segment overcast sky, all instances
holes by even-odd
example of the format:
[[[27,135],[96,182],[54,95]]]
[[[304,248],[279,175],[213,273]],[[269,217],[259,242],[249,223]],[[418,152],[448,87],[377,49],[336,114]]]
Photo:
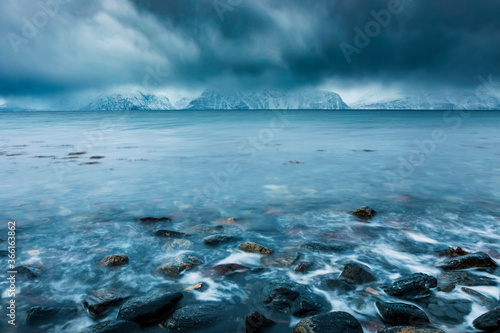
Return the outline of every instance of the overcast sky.
[[[374,86],[410,90],[423,88],[472,89],[479,84],[478,75],[500,74],[500,0],[400,0],[295,0],[2,0],[0,4],[0,98],[6,100],[14,98],[49,98],[112,91],[142,90],[195,92],[208,87],[215,88],[236,87],[240,89],[320,87],[352,94]]]

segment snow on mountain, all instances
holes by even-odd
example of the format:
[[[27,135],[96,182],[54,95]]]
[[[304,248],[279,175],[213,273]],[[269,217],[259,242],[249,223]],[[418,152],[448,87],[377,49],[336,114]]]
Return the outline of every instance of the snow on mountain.
[[[199,110],[222,110],[235,109],[239,110],[254,109],[345,109],[350,108],[343,101],[338,94],[331,92],[308,90],[310,91],[290,92],[265,90],[243,93],[231,90],[205,90],[200,97],[196,98],[190,102],[186,109]]]
[[[82,110],[154,110],[168,110],[175,109],[170,102],[168,97],[159,95],[147,94],[138,91],[134,93],[115,94],[107,95],[101,95],[86,105],[80,108]]]

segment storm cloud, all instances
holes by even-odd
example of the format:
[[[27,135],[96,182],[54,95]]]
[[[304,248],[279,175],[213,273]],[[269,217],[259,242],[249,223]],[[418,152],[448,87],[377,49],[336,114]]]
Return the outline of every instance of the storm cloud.
[[[387,0],[149,0],[39,0],[8,0],[0,2],[0,97],[37,97],[119,89],[123,87],[141,87],[153,90],[173,88],[189,89],[236,87],[243,89],[316,87],[332,81],[355,85],[359,82],[400,83],[405,85],[468,88],[478,84],[477,76],[500,73],[500,1],[448,0],[435,1]]]

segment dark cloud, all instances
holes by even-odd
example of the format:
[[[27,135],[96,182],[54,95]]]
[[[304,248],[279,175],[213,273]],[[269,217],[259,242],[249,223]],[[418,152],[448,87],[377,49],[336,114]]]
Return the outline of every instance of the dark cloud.
[[[205,87],[237,86],[247,88],[270,86],[284,88],[321,85],[329,80],[356,82],[401,82],[409,85],[469,87],[477,85],[477,76],[500,72],[500,2],[464,0],[420,1],[400,0],[401,13],[390,15],[390,22],[361,47],[355,43],[356,27],[363,31],[374,22],[373,12],[386,11],[391,0],[169,0],[91,0],[87,1],[65,0],[42,0],[46,9],[30,0],[6,1],[0,3],[1,60],[0,65],[0,96],[46,96],[94,90],[105,90],[128,86],[143,86],[152,68],[170,72],[153,81],[155,88],[181,87],[185,89]],[[357,48],[348,62],[341,48],[341,43]]]

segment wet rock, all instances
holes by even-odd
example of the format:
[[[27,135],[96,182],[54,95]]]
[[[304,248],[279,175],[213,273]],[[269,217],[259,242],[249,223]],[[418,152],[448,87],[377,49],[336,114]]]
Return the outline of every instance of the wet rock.
[[[127,256],[121,255],[111,255],[102,259],[99,264],[102,266],[107,267],[112,267],[121,266],[126,264],[129,262],[129,258]]]
[[[215,246],[234,242],[241,240],[241,238],[236,236],[227,235],[221,234],[215,234],[217,235],[212,235],[204,238],[203,241],[205,245],[211,246]]]
[[[241,250],[245,252],[255,253],[259,253],[265,255],[273,253],[273,250],[270,249],[261,245],[251,242],[244,242],[246,243],[239,244],[238,247]]]
[[[446,257],[455,258],[461,256],[467,255],[470,253],[466,251],[465,251],[460,247],[455,247],[457,248],[451,247],[449,247],[448,250],[439,253],[439,257]]]
[[[40,270],[32,267],[20,266],[18,266],[13,270],[17,272],[17,277],[20,277],[28,279],[34,279],[39,277],[40,275]]]
[[[296,274],[305,274],[310,270],[311,266],[312,265],[308,262],[299,262],[295,268],[294,271]]]
[[[373,282],[377,280],[371,272],[370,268],[364,265],[358,263],[349,263],[344,266],[344,270],[340,275],[350,283],[355,284],[363,284]]]
[[[438,329],[425,327],[403,326],[397,326],[393,327],[384,327],[377,330],[377,333],[447,333],[443,331]]]
[[[167,230],[158,230],[155,234],[156,236],[160,236],[170,238],[176,238],[174,239],[184,238],[190,235],[184,233],[175,231]]]
[[[335,312],[332,312],[325,314],[309,317],[302,320],[295,326],[293,333],[330,333],[334,332],[351,333],[364,333],[361,325],[357,319],[348,313],[339,311]]]
[[[245,323],[246,331],[246,333],[261,333],[268,328],[273,326],[277,323],[267,318],[258,312],[256,311],[247,315]]]
[[[376,215],[376,211],[367,206],[363,206],[361,207],[356,209],[356,210],[349,212],[349,214],[356,216],[363,219],[370,219]]]
[[[439,291],[448,292],[452,291],[456,285],[469,286],[496,286],[497,284],[495,280],[489,277],[481,276],[465,271],[453,271],[451,272],[447,272],[442,274],[438,277],[440,282],[438,288]]]
[[[424,298],[430,296],[430,288],[435,288],[437,285],[437,279],[429,275],[421,273],[416,273],[408,277],[401,278],[394,281],[392,285],[384,287],[383,289],[388,295],[408,299],[415,299]]]
[[[164,322],[163,326],[170,330],[176,331],[193,330],[205,328],[213,326],[219,321],[225,320],[224,311],[225,310],[223,303],[203,303],[201,304],[191,304],[177,310]]]
[[[208,284],[204,283],[197,283],[197,284],[190,286],[184,289],[184,291],[190,291],[194,290],[199,291],[203,291],[207,289],[208,289]]]
[[[490,307],[498,305],[498,303],[495,299],[488,297],[477,291],[466,287],[462,287],[461,290],[466,293],[474,297],[480,301],[483,306]]]
[[[474,320],[473,323],[474,327],[480,330],[491,332],[496,332],[500,331],[500,307],[498,307],[486,313],[485,313]]]
[[[77,307],[64,307],[42,306],[34,306],[27,311],[26,322],[29,325],[39,325],[59,320],[67,320],[72,318],[77,315]]]
[[[151,223],[160,222],[171,221],[173,220],[169,217],[162,217],[158,218],[154,217],[144,217],[139,219],[140,222]]]
[[[125,296],[113,290],[109,289],[100,289],[94,292],[83,301],[83,305],[85,309],[91,317],[95,318],[104,315],[111,310],[113,306],[120,304],[124,299],[125,301]]]
[[[130,333],[135,333],[140,332],[141,328],[137,323],[130,321],[107,321],[90,327],[80,332],[81,333],[121,333],[125,332]]]
[[[338,295],[344,295],[356,289],[356,287],[345,280],[341,278],[327,278],[323,280],[322,280],[320,284],[320,288],[326,290],[332,291],[336,291]]]
[[[211,275],[220,276],[226,275],[232,273],[239,271],[245,271],[250,269],[250,267],[245,266],[232,263],[234,264],[222,264],[212,267],[211,271]]]
[[[194,256],[190,254],[183,254],[169,259],[165,262],[158,266],[157,269],[163,274],[172,277],[178,277],[183,271],[191,269],[203,263]]]
[[[179,292],[174,293],[170,293],[163,291],[154,290],[146,295],[128,300],[121,306],[117,319],[119,320],[132,321],[142,325],[155,323],[160,321],[174,311],[179,301],[183,298],[183,294]]]
[[[459,324],[463,322],[465,317],[471,312],[472,308],[472,303],[470,300],[462,299],[449,299],[433,298],[427,302],[426,308],[428,313],[433,317],[442,322],[453,324]]]
[[[194,234],[199,233],[220,233],[224,228],[224,226],[220,225],[214,225],[216,226],[208,225],[196,225],[185,230],[188,233]]]
[[[324,310],[328,310],[330,307],[329,303],[322,297],[313,293],[306,286],[291,282],[280,280],[271,280],[263,289],[263,294],[261,298],[264,304],[272,311],[277,311],[291,314],[297,317],[303,317],[316,314]]]
[[[340,253],[346,251],[346,247],[344,245],[338,244],[327,244],[316,242],[311,242],[309,243],[305,243],[300,245],[299,248],[307,250],[315,251],[320,252],[325,252]]]
[[[403,303],[390,303],[379,301],[375,303],[380,315],[384,322],[391,325],[424,325],[429,323],[429,319],[423,310],[414,305]]]
[[[301,254],[295,250],[287,250],[281,253],[277,253],[261,258],[261,262],[264,266],[281,267],[289,267],[293,265],[299,258]]]
[[[496,263],[487,253],[482,252],[475,253],[448,259],[441,263],[435,266],[444,270],[457,270],[473,268],[480,268],[497,267]]]
[[[193,244],[192,242],[186,239],[172,239],[168,241],[162,246],[162,250],[167,252],[170,251],[183,250],[187,250],[192,248]]]

